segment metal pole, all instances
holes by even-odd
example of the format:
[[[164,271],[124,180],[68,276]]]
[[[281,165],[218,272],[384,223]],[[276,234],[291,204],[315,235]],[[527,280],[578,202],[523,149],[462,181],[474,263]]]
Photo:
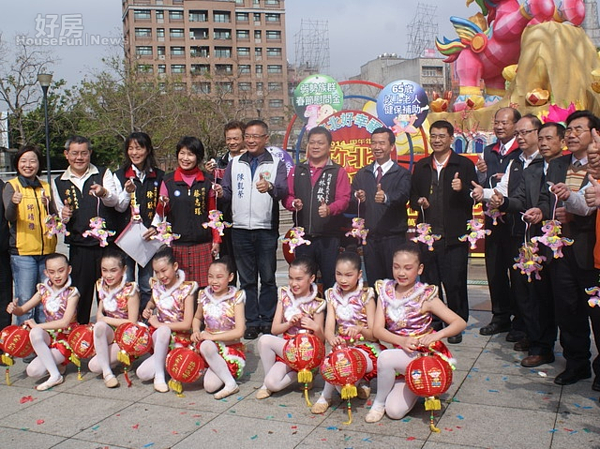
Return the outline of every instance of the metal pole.
[[[51,169],[50,146],[50,140],[49,127],[47,94],[49,86],[42,86],[43,94],[44,107],[45,121],[45,128],[46,150],[47,178],[47,180],[50,190],[52,190],[51,175]],[[49,192],[51,198],[53,193]]]

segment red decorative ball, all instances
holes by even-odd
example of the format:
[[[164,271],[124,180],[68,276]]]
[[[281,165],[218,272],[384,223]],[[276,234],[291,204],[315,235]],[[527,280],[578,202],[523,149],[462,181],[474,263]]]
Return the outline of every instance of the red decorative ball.
[[[93,334],[93,325],[85,325],[77,325],[71,332],[68,337],[68,344],[75,355],[81,359],[91,358],[95,353]]]
[[[435,396],[446,392],[452,383],[452,371],[450,364],[435,354],[427,354],[413,360],[407,367],[405,377],[406,382],[410,390],[417,395],[425,397]]]
[[[190,383],[199,379],[205,367],[205,360],[196,352],[189,348],[180,347],[170,351],[166,359],[166,369],[170,376],[176,381],[184,383]]]
[[[115,340],[121,351],[132,357],[138,357],[150,351],[152,344],[150,331],[147,325],[139,323],[123,323],[116,328],[115,335]]]
[[[283,359],[288,366],[297,371],[302,371],[311,370],[319,366],[323,361],[325,354],[325,349],[322,341],[313,334],[303,332],[296,335],[287,341],[283,349]]]
[[[286,233],[284,237],[285,242],[282,242],[282,250],[284,258],[288,264],[291,264],[295,259],[295,252],[290,252],[290,244],[288,240],[285,240],[292,238],[292,231],[290,228]]]
[[[363,378],[366,372],[367,366],[367,360],[363,353],[358,349],[351,347],[338,346],[324,359],[320,367],[320,371],[323,378],[329,383],[333,385],[343,387],[347,385],[354,384],[359,380]]]
[[[30,341],[29,334],[29,330],[25,327],[14,325],[9,325],[0,332],[0,348],[9,356],[21,358],[26,357],[34,351]]]

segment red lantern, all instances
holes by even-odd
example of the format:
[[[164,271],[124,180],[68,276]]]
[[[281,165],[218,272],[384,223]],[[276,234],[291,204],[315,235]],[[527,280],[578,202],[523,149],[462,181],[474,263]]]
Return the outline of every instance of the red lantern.
[[[166,367],[167,371],[172,378],[169,382],[169,387],[177,393],[181,394],[183,390],[182,383],[192,383],[199,379],[205,368],[205,361],[197,352],[190,348],[180,347],[170,351],[166,359]]]
[[[5,377],[6,384],[10,386],[11,385],[9,373],[9,367],[13,365],[14,363],[13,357],[26,357],[34,351],[30,341],[29,334],[29,329],[25,326],[8,325],[0,333],[0,348],[3,352],[1,359],[6,366]]]
[[[367,369],[367,360],[363,353],[359,350],[353,347],[337,346],[323,361],[320,367],[320,371],[323,378],[332,385],[342,387],[341,392],[342,399],[348,401],[347,407],[348,411],[348,421],[344,423],[349,425],[352,421],[351,399],[357,396],[357,390],[355,383],[364,377]]]
[[[116,328],[115,335],[115,341],[120,349],[118,356],[118,360],[128,366],[129,366],[131,362],[130,357],[138,357],[150,351],[151,347],[152,347],[151,336],[148,326],[140,323],[123,323]]]
[[[425,406],[426,410],[431,411],[430,420],[430,427],[433,432],[440,432],[434,425],[434,418],[433,411],[441,409],[441,402],[435,396],[446,392],[452,383],[452,368],[450,364],[437,354],[427,354],[413,360],[408,366],[406,370],[405,378],[407,385],[412,392],[419,396],[426,397]]]
[[[290,245],[289,241],[292,237],[292,231],[290,228],[286,233],[283,240],[282,245],[282,250],[284,258],[288,264],[291,264],[295,259],[295,255],[294,251],[290,251]]]
[[[285,343],[283,350],[283,359],[287,365],[298,372],[298,382],[303,383],[306,402],[310,406],[311,404],[308,398],[308,384],[314,379],[311,370],[319,366],[324,359],[325,351],[323,343],[319,338],[312,334],[307,332],[300,332]]]
[[[76,356],[84,359],[93,357],[95,353],[93,334],[93,325],[88,324],[86,325],[77,325],[70,333],[68,337],[68,342],[71,349]]]

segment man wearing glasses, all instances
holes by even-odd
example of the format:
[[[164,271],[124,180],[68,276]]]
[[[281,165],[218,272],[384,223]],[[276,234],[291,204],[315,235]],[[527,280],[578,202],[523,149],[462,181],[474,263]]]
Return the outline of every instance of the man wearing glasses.
[[[260,120],[253,120],[247,123],[244,134],[244,141],[247,151],[233,159],[227,167],[221,186],[216,185],[215,190],[218,197],[231,202],[233,224],[232,231],[232,242],[241,288],[245,290],[246,296],[245,310],[246,318],[246,329],[244,337],[248,339],[256,339],[259,333],[270,333],[271,326],[277,302],[277,289],[275,277],[279,221],[279,201],[285,198],[288,193],[286,165],[277,157],[273,157],[266,147],[269,137],[267,124]],[[260,294],[257,286],[260,275]]]
[[[567,385],[591,377],[590,364],[590,315],[592,319],[592,327],[597,347],[600,346],[600,315],[589,307],[585,289],[597,285],[599,272],[594,266],[593,250],[596,239],[595,230],[596,212],[595,208],[590,209],[587,216],[581,215],[573,206],[579,191],[589,182],[587,171],[588,161],[588,148],[593,145],[592,129],[600,129],[600,120],[590,112],[584,110],[572,113],[567,119],[565,132],[567,147],[571,154],[557,158],[550,163],[547,178],[553,184],[550,197],[552,207],[556,207],[556,218],[562,222],[562,235],[574,239],[573,245],[563,249],[564,257],[552,260],[550,264],[555,301],[556,320],[560,331],[560,341],[563,348],[563,354],[567,362],[565,371],[557,375],[553,382],[559,385]],[[592,362],[596,378],[592,387],[600,391],[600,355]],[[555,205],[554,194],[559,201]]]

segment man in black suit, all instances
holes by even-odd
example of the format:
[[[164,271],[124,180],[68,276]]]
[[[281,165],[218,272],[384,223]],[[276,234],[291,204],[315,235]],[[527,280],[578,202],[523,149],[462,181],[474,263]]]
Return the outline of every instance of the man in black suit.
[[[587,150],[593,144],[592,129],[600,129],[600,120],[589,111],[576,111],[567,118],[566,138],[567,146],[572,154],[554,159],[549,165],[547,179],[554,184],[550,191],[557,196],[556,218],[563,224],[562,234],[574,240],[573,245],[563,249],[564,257],[551,261],[552,285],[555,297],[555,307],[557,323],[560,330],[560,340],[567,363],[565,371],[556,376],[554,383],[561,385],[568,385],[590,377],[590,308],[587,302],[589,298],[584,289],[597,285],[599,272],[594,266],[593,251],[596,239],[595,225],[596,217],[596,209],[591,209],[588,216],[581,215],[580,211],[573,206],[579,190],[589,182],[587,172],[588,159]],[[596,313],[592,313],[592,325],[597,347],[600,345],[600,316]],[[596,379],[594,383],[600,390],[600,357],[596,357],[593,363]],[[554,207],[554,195],[550,195]]]

